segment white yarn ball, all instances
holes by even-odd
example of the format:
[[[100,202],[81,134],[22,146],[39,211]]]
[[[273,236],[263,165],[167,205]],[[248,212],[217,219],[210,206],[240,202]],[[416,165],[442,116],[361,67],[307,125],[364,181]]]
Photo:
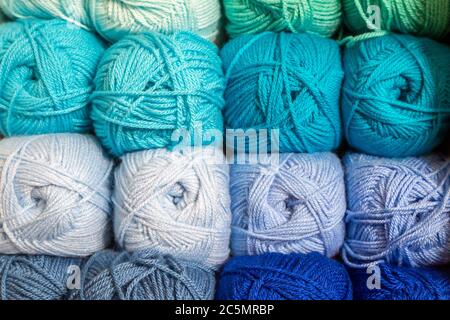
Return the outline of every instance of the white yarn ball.
[[[29,136],[6,138],[0,141],[0,254],[42,254],[64,256],[87,256],[108,246],[111,239],[111,205],[110,203],[113,162],[106,156],[96,138],[90,135],[72,134],[50,134],[52,135]]]
[[[115,172],[115,189],[113,193],[114,213],[114,226],[116,241],[122,248],[131,251],[147,248],[153,248],[165,253],[192,261],[205,263],[210,266],[215,267],[221,264],[228,258],[231,216],[229,190],[229,170],[227,165],[218,164],[217,160],[224,164],[224,157],[221,150],[206,146],[201,154],[201,148],[184,152],[161,149],[149,150],[127,154],[121,158],[122,162]]]
[[[91,20],[98,33],[108,40],[112,41],[116,41],[128,34],[134,34],[149,31],[165,33],[172,33],[176,31],[192,31],[207,39],[214,40],[218,34],[221,16],[221,8],[219,0],[169,0],[164,1],[158,0],[143,0],[139,1],[131,0],[88,0]]]

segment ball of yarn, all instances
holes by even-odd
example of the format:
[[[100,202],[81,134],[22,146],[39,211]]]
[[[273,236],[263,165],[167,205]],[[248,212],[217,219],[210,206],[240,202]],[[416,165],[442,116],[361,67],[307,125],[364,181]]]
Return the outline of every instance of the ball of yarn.
[[[89,11],[92,22],[97,32],[105,38],[111,41],[116,41],[129,34],[135,34],[145,32],[159,32],[169,34],[178,31],[191,31],[196,33],[205,38],[213,40],[217,35],[220,27],[221,11],[220,0],[176,0],[166,1],[152,0],[140,1],[118,0],[89,0]]]
[[[267,253],[262,255],[234,257],[225,265],[220,277],[216,298],[220,300],[352,300],[352,285],[347,271],[341,264],[316,252],[307,254],[293,254]]]
[[[0,253],[9,254],[43,254],[63,256],[86,256],[104,248],[110,243],[111,233],[111,208],[110,201],[111,193],[112,163],[102,150],[100,145],[93,136],[77,134],[54,134],[50,135],[7,138],[0,141]]]
[[[0,26],[0,133],[6,136],[68,132],[86,132],[90,129],[91,123],[89,117],[88,106],[97,64],[103,52],[103,46],[94,35],[81,29],[69,28],[65,22],[60,20],[21,20],[23,21],[6,23]]]
[[[353,283],[353,294],[355,299],[360,300],[450,300],[450,269],[426,268],[415,268],[401,267],[384,264],[378,265],[379,271],[373,272],[368,272],[364,269],[350,269],[349,273]],[[371,286],[376,282],[369,277],[379,277],[379,288],[374,287],[369,290],[368,281]]]
[[[27,256],[29,255],[0,255],[0,300],[59,300],[64,299],[68,296],[71,282],[70,276],[80,267],[81,259],[56,257],[41,255]]]
[[[162,252],[193,261],[198,261],[214,267],[220,265],[228,258],[231,216],[230,207],[228,166],[218,163],[225,163],[222,151],[211,147],[183,151],[172,152],[162,149],[144,151],[127,154],[122,158],[122,162],[115,173],[115,188],[113,196],[115,237],[118,245],[129,251],[133,251],[146,248],[154,248]]]
[[[421,266],[446,264],[450,262],[450,158],[435,154],[429,156],[417,158],[412,157],[400,159],[382,158],[360,154],[345,155],[344,162],[346,173],[347,206],[346,220],[347,224],[346,237],[342,253],[345,262],[351,266],[366,266],[376,263],[384,262],[395,265],[416,267]]]
[[[306,31],[316,33],[328,37],[334,34],[340,25],[341,21],[341,2],[338,0],[224,0],[225,13],[228,19],[227,31],[233,37],[244,34],[253,34],[268,31],[281,32],[279,31],[301,32]]]
[[[417,38],[405,35],[387,35],[353,43],[345,50],[344,61],[345,77],[342,103],[345,134],[349,145],[365,153],[389,157],[402,157],[426,154],[440,143],[450,127],[450,52],[450,48],[426,38]]]
[[[175,259],[169,255],[163,255],[153,250],[142,250],[132,253],[124,252],[102,251],[92,256],[83,267],[81,278],[80,288],[72,294],[71,299],[92,300],[209,300],[213,298],[215,283],[214,272],[201,264],[193,262]]]
[[[231,246],[233,255],[254,255],[269,252],[276,252],[287,253],[294,252],[307,253],[313,251],[319,252],[330,257],[336,255],[343,243],[345,231],[344,216],[346,208],[345,191],[343,172],[340,161],[333,153],[315,153],[313,154],[281,154],[278,166],[272,168],[261,165],[232,165],[231,170],[230,185],[232,217],[232,229]]]
[[[377,0],[343,0],[344,18],[344,22],[351,31],[355,33],[364,33],[376,29],[411,34],[441,38],[448,32],[450,24],[450,2],[447,0]],[[379,25],[375,24],[376,21]]]
[[[341,126],[339,110],[339,98],[343,72],[341,68],[339,47],[335,41],[308,34],[271,33],[267,32],[256,36],[243,36],[230,41],[221,52],[228,82],[225,93],[226,106],[224,110],[226,128],[256,129],[279,129],[279,152],[308,152],[329,151],[338,147],[341,137]]]
[[[213,44],[191,33],[180,32],[168,36],[150,33],[127,37],[108,49],[101,62],[95,79],[96,91],[93,96],[93,106],[92,117],[97,135],[109,151],[118,156],[126,152],[155,148],[161,148],[175,145],[171,135],[181,129],[194,133],[200,126],[202,130],[217,129],[222,131],[223,123],[221,112],[224,102],[222,97],[225,84],[217,49]]]
[[[89,17],[86,9],[85,2],[88,0],[2,0],[0,3],[0,9],[2,9],[5,14],[14,19],[36,18],[41,19],[52,19],[56,18],[61,19],[73,24],[77,27],[80,27],[85,29],[89,29],[90,23]]]

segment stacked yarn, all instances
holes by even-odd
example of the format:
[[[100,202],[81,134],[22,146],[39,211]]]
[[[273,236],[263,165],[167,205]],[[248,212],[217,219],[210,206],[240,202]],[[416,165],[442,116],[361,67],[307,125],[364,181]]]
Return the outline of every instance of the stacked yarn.
[[[341,127],[339,107],[340,90],[343,74],[341,67],[339,47],[335,41],[307,34],[272,33],[269,32],[254,36],[242,36],[229,42],[223,49],[221,53],[228,83],[225,93],[226,106],[224,110],[225,124],[227,128],[256,129],[279,129],[279,152],[308,152],[329,151],[338,147],[341,139]]]
[[[379,264],[379,273],[375,274],[381,276],[379,282],[380,288],[369,289],[367,285],[369,275],[365,269],[351,269],[349,273],[353,283],[353,290],[354,298],[360,300],[450,300],[450,269],[426,268],[416,268],[400,267],[387,264]]]
[[[391,0],[387,1],[383,0],[343,0],[344,18],[344,22],[351,31],[358,34],[370,31],[376,29],[412,34],[420,36],[429,36],[433,38],[442,38],[449,31],[450,23],[450,2],[446,0]],[[375,7],[379,10],[378,26],[374,24],[370,16],[378,13],[370,9]]]
[[[228,19],[227,30],[231,37],[235,37],[244,34],[253,34],[268,31],[281,32],[279,31],[301,32],[306,31],[319,34],[328,37],[334,34],[340,25],[341,21],[341,2],[338,0],[224,0],[225,13]]]
[[[0,141],[0,253],[7,254],[43,254],[74,257],[89,255],[108,246],[110,242],[110,233],[111,207],[110,209],[112,163],[102,150],[100,145],[93,136],[79,134],[49,134],[49,135],[7,138]]]
[[[159,32],[169,34],[178,31],[191,31],[196,33],[205,38],[213,40],[217,37],[220,27],[221,13],[220,0],[180,0],[162,1],[154,0],[140,1],[118,0],[88,0],[89,12],[93,25],[98,33],[108,40],[112,41],[116,41],[129,34],[133,34],[147,32]]]
[[[221,164],[225,160],[221,149],[204,148],[172,152],[164,149],[150,150],[128,154],[122,157],[122,161],[115,174],[115,188],[113,198],[114,206],[114,224],[116,240],[119,246],[129,251],[133,251],[146,248],[154,248],[166,253],[192,261],[202,262],[213,267],[219,266],[228,258],[231,216],[230,207],[228,166]]]
[[[7,136],[67,132],[85,132],[89,130],[90,125],[88,106],[93,87],[93,80],[98,62],[103,52],[103,46],[95,36],[88,32],[81,29],[68,27],[64,21],[58,20],[43,21],[39,20],[23,20],[18,22],[5,23],[0,26],[0,134]]]
[[[67,298],[69,291],[70,278],[72,270],[76,271],[80,267],[81,259],[56,257],[41,255],[34,255],[30,256],[24,255],[0,255],[0,300],[59,300]]]
[[[207,300],[213,298],[215,282],[213,271],[200,264],[176,259],[168,255],[163,255],[153,250],[143,250],[132,253],[123,252],[103,251],[92,256],[83,267],[81,278],[80,289],[73,292],[71,298],[86,300]]]
[[[348,274],[345,268],[337,262],[317,253],[303,254],[292,254],[286,255],[278,253],[267,253],[262,255],[234,257],[225,265],[220,277],[216,298],[222,300],[352,300],[352,285]]]
[[[330,257],[335,256],[343,244],[345,231],[344,216],[346,208],[343,172],[339,159],[333,153],[316,153],[312,154],[281,154],[278,166],[268,168],[262,165],[232,165],[230,189],[232,203],[231,207],[233,213],[231,246],[233,255],[253,255],[268,252],[278,252],[285,253],[296,252],[305,253],[315,251]]]
[[[450,52],[450,48],[426,38],[417,38],[406,35],[386,35],[352,43],[345,51],[344,60],[345,77],[342,103],[345,134],[348,142],[352,147],[369,154],[390,157],[401,157],[425,154],[434,149],[443,139],[450,127]]]
[[[97,135],[108,150],[115,156],[119,156],[126,152],[157,148],[171,147],[180,141],[174,140],[173,135],[182,129],[193,135],[198,130],[222,130],[223,124],[222,116],[224,81],[220,60],[215,45],[191,33],[179,32],[168,36],[154,33],[150,33],[126,37],[108,49],[100,63],[95,80],[96,90],[93,95],[93,106],[92,117]]]
[[[346,171],[347,203],[348,209],[346,215],[347,235],[342,254],[345,262],[351,266],[368,266],[374,263],[386,262],[394,265],[415,267],[446,264],[450,262],[450,239],[449,235],[450,213],[450,158],[438,155],[432,155],[416,158],[390,159],[358,154],[349,154],[343,159]]]

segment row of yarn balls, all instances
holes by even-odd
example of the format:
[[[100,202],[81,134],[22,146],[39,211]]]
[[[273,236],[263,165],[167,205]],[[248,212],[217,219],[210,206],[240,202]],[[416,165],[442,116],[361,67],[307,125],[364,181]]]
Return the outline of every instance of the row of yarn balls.
[[[245,34],[253,34],[269,31],[311,32],[327,37],[334,35],[341,29],[342,19],[351,33],[360,34],[373,31],[370,16],[372,7],[379,8],[379,24],[377,28],[381,30],[425,36],[437,39],[442,38],[450,31],[450,4],[448,0],[298,0],[222,0],[227,22],[226,29],[229,36],[234,37]],[[65,20],[87,30],[95,31],[108,41],[116,41],[127,35],[149,31],[167,33],[182,30],[192,31],[212,40],[218,40],[221,27],[221,0],[177,0],[164,2],[152,0],[141,1],[105,0],[1,0],[0,8],[12,19],[29,18],[49,19],[56,18]]]
[[[92,125],[103,146],[114,156],[147,149],[171,147],[180,142],[172,138],[179,129],[187,129],[193,137],[198,130],[223,130],[223,126],[233,129],[279,129],[279,152],[324,152],[339,149],[343,134],[351,148],[369,154],[388,157],[416,156],[429,153],[442,143],[450,128],[450,47],[430,39],[398,34],[390,34],[347,43],[342,56],[337,41],[306,33],[266,33],[242,36],[228,42],[220,52],[212,43],[192,33],[178,32],[169,35],[146,33],[126,37],[107,48],[94,34],[79,28],[72,28],[61,20],[21,20],[2,24],[0,28],[0,134],[5,136],[71,132],[84,133],[92,131]],[[202,136],[206,145],[212,141]]]

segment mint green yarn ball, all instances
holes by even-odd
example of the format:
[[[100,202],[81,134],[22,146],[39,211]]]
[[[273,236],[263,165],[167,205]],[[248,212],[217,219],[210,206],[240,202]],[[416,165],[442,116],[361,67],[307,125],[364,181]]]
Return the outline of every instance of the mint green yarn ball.
[[[80,28],[69,27],[65,21],[61,20],[20,20],[0,25],[0,134],[7,136],[70,132],[77,133],[88,132],[91,128],[88,108],[96,69],[104,50],[102,43],[92,34]]]
[[[339,27],[341,23],[341,0],[223,0],[225,13],[228,20],[227,31],[232,38],[244,34],[253,34],[268,31],[279,32],[283,31],[298,32],[304,32],[306,31],[329,37],[333,35]]]
[[[344,17],[344,21],[347,27],[354,33],[364,33],[372,30],[377,27],[382,30],[430,37],[435,38],[442,38],[449,32],[450,26],[450,0],[343,0]],[[377,10],[379,10],[379,18],[377,21]],[[379,21],[379,26],[373,23]]]

